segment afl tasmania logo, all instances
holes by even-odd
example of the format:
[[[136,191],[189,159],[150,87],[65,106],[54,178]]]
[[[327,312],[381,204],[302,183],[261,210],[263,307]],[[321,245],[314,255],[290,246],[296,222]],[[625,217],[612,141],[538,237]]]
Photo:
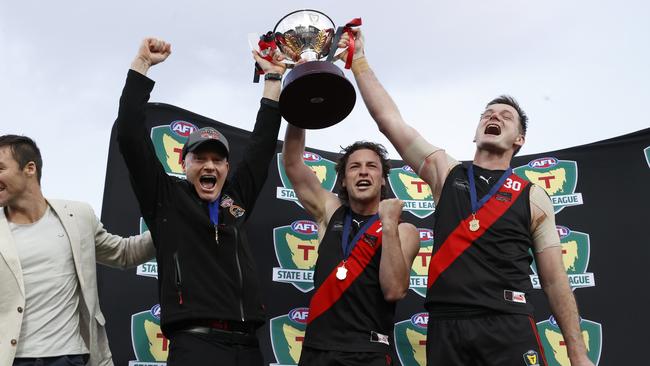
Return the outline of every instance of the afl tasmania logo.
[[[547,320],[536,323],[539,335],[545,354],[549,366],[567,366],[571,365],[565,341],[561,331],[553,315]],[[598,365],[600,359],[602,346],[602,325],[599,323],[584,319],[580,319],[580,332],[585,343],[588,357],[595,365]]]
[[[178,120],[171,123],[170,127],[173,132],[179,136],[187,138],[191,133],[197,130],[197,127],[193,124],[189,122],[181,120]]]
[[[423,312],[415,314],[409,319],[396,323],[394,329],[394,337],[396,350],[402,366],[426,366],[426,335],[428,323],[428,313]]]
[[[288,314],[276,317],[270,320],[270,335],[273,352],[278,363],[270,364],[276,366],[297,365],[300,358],[305,332],[307,317],[308,319],[309,309],[305,307],[291,309]]]
[[[305,151],[303,154],[303,161],[314,173],[323,188],[331,192],[334,188],[337,177],[335,166],[336,164],[330,160],[326,159],[315,153]],[[296,202],[300,206],[301,206],[284,169],[284,165],[282,161],[282,155],[280,152],[277,157],[278,170],[283,187],[277,187],[276,198],[278,199]]]
[[[430,187],[416,174],[410,166],[406,165],[400,168],[395,168],[391,169],[388,176],[388,180],[391,188],[395,196],[403,201],[404,205],[403,209],[410,212],[417,217],[422,219],[432,214],[435,208]]]
[[[522,178],[536,184],[544,189],[551,198],[555,213],[557,213],[567,206],[581,205],[583,202],[581,193],[575,193],[578,176],[578,170],[576,161],[560,160],[554,157],[543,157],[531,161],[526,165],[515,168],[513,172]]]
[[[425,297],[427,289],[427,278],[429,262],[430,262],[433,249],[433,231],[425,228],[418,228],[420,243],[420,249],[412,265],[410,275],[410,289],[417,293],[420,296]]]
[[[129,366],[164,366],[169,352],[169,340],[164,337],[160,328],[160,305],[156,304],[150,310],[146,310],[132,315],[131,320],[131,335],[133,348],[137,361],[129,361]]]
[[[273,236],[276,257],[280,266],[273,268],[273,281],[278,282],[290,283],[299,290],[306,293],[314,288],[313,281],[314,270],[318,254],[318,226],[315,222],[308,220],[298,220],[289,225],[275,228]]]
[[[182,149],[190,133],[198,129],[196,126],[189,122],[181,120],[176,120],[167,125],[156,126],[151,129],[150,136],[157,157],[168,174],[183,177],[184,175],[182,165]]]

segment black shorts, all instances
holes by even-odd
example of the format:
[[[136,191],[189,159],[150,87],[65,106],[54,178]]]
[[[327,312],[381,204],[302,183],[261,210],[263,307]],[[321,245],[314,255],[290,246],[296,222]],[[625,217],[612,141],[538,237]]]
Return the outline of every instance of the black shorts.
[[[257,343],[254,335],[246,336],[223,334],[201,334],[183,331],[174,331],[170,337],[170,348],[167,363],[168,366],[222,365],[235,366],[264,366],[263,357]]]
[[[499,314],[460,319],[437,319],[429,318],[427,336],[427,365],[444,366],[460,366],[465,365],[486,366],[490,365],[501,366],[505,365],[512,366],[520,365],[525,366],[547,366],[542,346],[537,331],[536,323],[532,317],[524,315]]]
[[[392,358],[388,353],[376,352],[349,352],[322,350],[303,346],[299,362],[299,366],[393,366]]]

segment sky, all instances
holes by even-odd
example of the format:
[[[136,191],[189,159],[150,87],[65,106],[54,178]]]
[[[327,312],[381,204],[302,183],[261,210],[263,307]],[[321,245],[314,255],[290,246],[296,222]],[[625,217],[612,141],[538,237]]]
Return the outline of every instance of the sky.
[[[143,37],[157,36],[171,43],[173,52],[167,61],[152,68],[148,75],[157,82],[150,101],[169,103],[246,130],[252,130],[263,85],[251,83],[252,63],[247,34],[270,31],[278,20],[291,11],[308,8],[322,10],[339,25],[357,17],[362,17],[368,62],[397,104],[405,120],[419,130],[426,139],[460,160],[471,160],[475,149],[472,139],[480,115],[488,101],[501,94],[514,95],[530,118],[526,144],[519,154],[525,155],[580,145],[633,132],[650,126],[646,108],[650,100],[650,3],[643,1],[530,0],[458,1],[355,1],[351,2],[315,1],[250,2],[184,1],[18,1],[0,0],[0,134],[20,134],[32,137],[40,146],[44,161],[42,186],[46,197],[87,201],[101,213],[109,140],[127,70]],[[328,129],[307,132],[307,146],[334,152],[360,138],[386,144],[392,158],[400,158],[387,140],[379,133],[358,94],[356,107],[346,120]],[[278,137],[283,140],[285,121]],[[350,70],[345,73],[353,81]]]

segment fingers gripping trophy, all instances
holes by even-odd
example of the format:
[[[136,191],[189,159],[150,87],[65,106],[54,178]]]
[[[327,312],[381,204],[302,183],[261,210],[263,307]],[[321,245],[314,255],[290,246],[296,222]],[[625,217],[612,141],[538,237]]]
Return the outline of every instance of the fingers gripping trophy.
[[[361,19],[357,18],[335,30],[334,22],[324,13],[314,10],[299,10],[288,14],[278,21],[274,29],[259,38],[258,45],[260,54],[267,58],[273,58],[275,53],[280,53],[284,62],[291,70],[285,78],[279,101],[282,117],[288,122],[298,127],[309,129],[322,129],[340,122],[347,117],[354,107],[356,100],[356,94],[352,83],[346,79],[342,70],[333,64],[336,59],[339,43],[342,37],[353,40],[347,43],[348,49],[345,68],[350,68],[354,51],[354,39],[352,29],[361,25]],[[256,67],[255,80],[263,72]],[[265,75],[265,79],[276,77],[271,75]]]

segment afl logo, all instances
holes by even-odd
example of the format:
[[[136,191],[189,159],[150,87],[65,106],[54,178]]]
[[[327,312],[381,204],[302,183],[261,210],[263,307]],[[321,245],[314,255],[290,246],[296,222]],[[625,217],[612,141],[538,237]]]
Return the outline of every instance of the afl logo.
[[[302,308],[296,308],[291,310],[288,314],[288,318],[292,321],[299,324],[306,324],[308,319],[309,309],[305,307],[300,307]]]
[[[402,171],[403,170],[410,173],[415,173],[413,169],[410,166],[406,165],[402,167]]]
[[[411,318],[411,323],[417,327],[422,329],[426,329],[428,324],[428,317],[429,317],[428,313],[424,312],[416,314],[414,314]]]
[[[182,137],[188,137],[190,134],[198,129],[195,125],[189,122],[181,120],[173,121],[170,125],[170,129],[176,134]]]
[[[321,160],[322,158],[317,154],[309,152],[304,152],[303,155],[303,159],[304,161],[313,162],[317,162]]]
[[[151,315],[155,318],[159,320],[160,320],[161,308],[159,304],[155,304],[150,310]]]
[[[420,242],[433,240],[433,231],[429,229],[418,228],[419,234]]]
[[[545,158],[540,158],[533,160],[529,162],[528,166],[535,169],[540,169],[549,168],[554,166],[558,164],[558,160],[556,158],[552,157],[543,157]]]
[[[556,226],[556,229],[561,240],[565,238],[571,234],[571,230],[569,228],[562,226],[558,226],[560,225]]]
[[[298,220],[300,221],[296,221],[291,224],[291,229],[295,232],[303,234],[313,234],[317,232],[318,230],[318,226],[315,222],[307,220]]]

